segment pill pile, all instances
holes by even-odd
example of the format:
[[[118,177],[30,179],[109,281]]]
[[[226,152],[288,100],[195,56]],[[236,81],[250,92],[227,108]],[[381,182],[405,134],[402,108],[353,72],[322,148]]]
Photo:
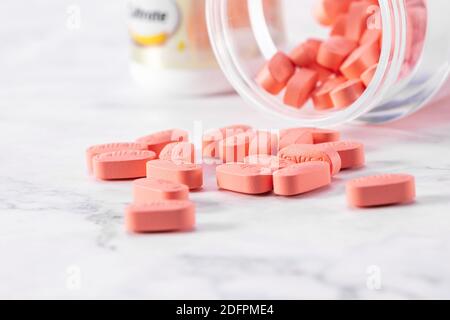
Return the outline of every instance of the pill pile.
[[[87,170],[98,180],[133,180],[133,203],[125,209],[126,230],[136,233],[183,231],[195,229],[195,204],[189,200],[189,191],[202,190],[204,177],[203,163],[212,163],[216,165],[216,180],[219,189],[250,195],[273,194],[277,196],[288,197],[304,194],[330,185],[334,177],[342,170],[358,169],[365,165],[365,156],[364,145],[359,142],[342,140],[339,131],[314,128],[291,128],[274,131],[257,130],[245,125],[234,125],[211,130],[203,134],[200,159],[196,159],[195,145],[190,142],[188,133],[180,129],[173,129],[154,133],[138,139],[133,143],[114,143],[92,146],[86,150]],[[350,206],[360,208],[382,206],[414,202],[415,196],[415,178],[405,174],[390,174],[359,178],[348,182],[346,187],[347,199]]]
[[[256,81],[264,90],[273,95],[279,95],[284,89],[283,98],[284,104],[290,107],[301,108],[311,99],[316,110],[325,111],[345,109],[354,103],[363,93],[372,80],[377,68],[380,57],[382,38],[382,33],[380,24],[378,0],[316,0],[314,15],[320,25],[329,27],[329,38],[324,40],[320,39],[309,39],[301,43],[288,53],[279,51],[265,64],[256,77]]]

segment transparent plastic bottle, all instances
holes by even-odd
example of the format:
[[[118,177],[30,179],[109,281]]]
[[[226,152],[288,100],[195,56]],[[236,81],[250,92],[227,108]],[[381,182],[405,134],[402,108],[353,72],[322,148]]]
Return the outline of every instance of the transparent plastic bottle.
[[[299,109],[291,108],[283,104],[281,97],[268,94],[254,80],[262,65],[280,50],[287,52],[297,44],[309,38],[327,38],[329,30],[319,25],[312,15],[314,0],[274,0],[283,8],[285,35],[281,37],[272,31],[278,28],[271,23],[269,8],[264,5],[263,0],[207,0],[206,11],[211,41],[219,63],[232,85],[249,104],[285,117],[305,126],[332,126],[357,119],[368,123],[380,123],[395,120],[406,116],[420,109],[436,95],[446,81],[450,68],[450,20],[447,15],[450,10],[450,0],[379,0],[379,23],[383,33],[381,56],[375,76],[363,95],[352,105],[346,109],[326,112],[317,111],[310,105]],[[238,1],[247,5],[248,28],[251,35],[244,44],[239,34],[231,25],[236,15],[228,9],[229,4]],[[243,54],[241,49],[243,45],[258,47],[257,56],[250,57]]]

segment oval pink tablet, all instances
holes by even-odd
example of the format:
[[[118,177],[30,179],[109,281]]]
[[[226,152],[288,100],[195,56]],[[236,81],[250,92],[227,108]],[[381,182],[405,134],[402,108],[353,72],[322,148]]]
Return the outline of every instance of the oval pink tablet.
[[[176,142],[174,143],[170,143],[164,147],[159,155],[159,159],[164,160],[177,161],[195,163],[195,148],[194,144],[187,142]]]
[[[365,164],[365,155],[364,146],[362,143],[350,141],[338,141],[334,142],[319,144],[317,145],[318,147],[323,146],[330,147],[337,151],[341,159],[342,164],[341,165],[341,169],[353,169],[363,167]]]
[[[326,162],[318,161],[308,162],[292,165],[286,168],[275,171],[273,175],[274,193],[283,196],[292,196],[301,194],[315,190],[331,184],[331,178],[329,166]]]
[[[175,163],[171,161],[165,160],[155,160],[147,162],[147,177],[166,180],[183,184],[187,186],[190,190],[197,189],[201,188],[203,184],[203,170],[201,166],[195,164],[189,163]]]
[[[150,202],[156,200],[187,200],[189,196],[189,188],[185,185],[179,183],[157,178],[144,178],[133,181],[133,187],[134,203],[145,203]]]
[[[188,231],[194,229],[195,225],[195,205],[193,202],[186,200],[158,200],[142,204],[132,204],[126,208],[125,217],[126,228],[129,232],[140,233],[162,232],[181,231]]]
[[[97,145],[89,147],[86,151],[86,160],[89,173],[93,173],[93,166],[92,161],[95,156],[104,153],[108,153],[117,151],[132,150],[147,150],[147,146],[143,144],[135,143],[130,143],[113,143]]]
[[[413,202],[416,196],[415,179],[413,176],[405,174],[388,174],[382,175],[365,177],[349,181],[346,186],[347,198],[350,205],[357,207],[369,207],[389,205]]]
[[[189,134],[185,131],[180,129],[172,129],[168,130],[157,132],[144,137],[139,138],[135,141],[138,143],[145,144],[149,150],[155,152],[158,156],[164,147],[168,144],[174,142],[179,142],[188,141]]]
[[[320,161],[327,162],[329,165],[330,171],[333,176],[337,174],[341,169],[341,160],[339,155],[336,151],[331,148],[327,147],[318,147],[314,145],[308,145],[297,144],[286,147],[279,152],[278,156],[282,159],[290,160],[296,163],[300,163],[316,161]]]
[[[264,166],[258,165],[239,163],[228,163],[216,167],[217,184],[219,188],[231,191],[247,194],[263,194],[272,191],[273,187],[271,170]]]
[[[102,180],[116,180],[133,179],[145,177],[146,173],[146,164],[147,162],[156,158],[156,154],[151,151],[125,150],[123,151],[119,151],[100,154],[94,157],[93,162],[93,172],[95,177]]]

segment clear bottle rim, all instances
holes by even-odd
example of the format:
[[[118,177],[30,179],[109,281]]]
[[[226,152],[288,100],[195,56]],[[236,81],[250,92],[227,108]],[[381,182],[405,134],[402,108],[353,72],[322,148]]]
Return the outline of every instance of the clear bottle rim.
[[[405,2],[393,0],[379,0],[381,23],[383,35],[381,55],[377,70],[371,83],[360,98],[351,106],[344,110],[308,116],[301,114],[296,110],[285,106],[275,97],[266,93],[255,83],[254,79],[244,72],[237,62],[237,58],[234,52],[231,37],[232,28],[228,25],[227,8],[227,0],[206,0],[206,16],[211,42],[219,64],[232,85],[241,96],[251,105],[269,112],[301,126],[331,127],[361,118],[377,107],[393,88],[398,80],[406,53],[407,31],[407,15]],[[434,95],[445,81],[448,74],[448,70],[439,85],[434,84],[431,90],[421,101],[421,106]],[[259,34],[255,38],[264,37],[264,34]],[[255,13],[254,7],[250,12]],[[266,41],[271,41],[266,37]]]

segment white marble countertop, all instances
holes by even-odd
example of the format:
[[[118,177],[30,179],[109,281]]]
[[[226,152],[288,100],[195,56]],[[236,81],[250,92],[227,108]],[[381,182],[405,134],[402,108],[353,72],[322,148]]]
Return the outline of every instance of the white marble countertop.
[[[121,4],[106,1],[79,1],[82,12],[82,28],[76,31],[65,28],[67,1],[27,1],[30,10],[18,10],[22,1],[4,1],[0,5],[2,51],[0,49],[0,226],[0,298],[326,298],[450,298],[450,102],[442,101],[405,120],[382,127],[342,127],[345,138],[363,140],[367,145],[368,166],[362,170],[340,174],[332,187],[309,195],[289,199],[274,197],[252,197],[216,191],[213,174],[207,179],[205,190],[191,195],[198,206],[198,229],[191,233],[135,236],[125,233],[123,225],[124,206],[131,200],[130,182],[100,183],[86,176],[83,151],[89,144],[131,139],[172,125],[191,130],[195,121],[203,121],[209,128],[238,121],[264,128],[282,127],[290,124],[257,112],[232,95],[205,99],[156,100],[142,94],[133,85],[128,76],[128,66]],[[418,202],[412,205],[361,211],[347,208],[344,194],[344,182],[351,177],[384,172],[407,172],[417,176]],[[23,19],[17,20],[7,12],[21,12]]]

